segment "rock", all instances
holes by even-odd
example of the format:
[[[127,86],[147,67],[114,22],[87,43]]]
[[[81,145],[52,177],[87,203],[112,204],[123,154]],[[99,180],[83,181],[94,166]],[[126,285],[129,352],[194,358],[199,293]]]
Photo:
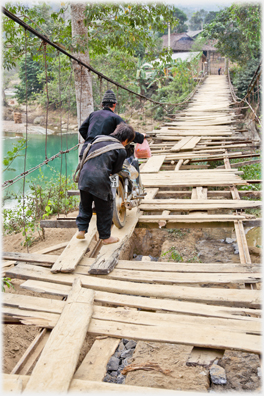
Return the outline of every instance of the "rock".
[[[234,254],[239,254],[239,250],[234,250]]]
[[[231,238],[227,238],[229,237],[225,238],[225,243],[230,244],[234,242],[235,241]]]
[[[127,350],[125,350],[121,352],[121,359],[125,359],[131,357],[132,357],[133,353],[133,350],[131,349]]]
[[[224,242],[226,240],[224,239],[220,239],[220,242]]]
[[[117,371],[113,371],[109,374],[113,377],[117,377],[118,373]]]
[[[118,358],[119,360],[121,356],[121,351],[116,351],[118,352],[115,352],[114,356]]]
[[[257,373],[258,377],[260,377],[261,379],[262,375],[261,367],[258,367],[257,369]]]
[[[219,251],[225,251],[225,247],[221,247],[220,246]]]
[[[37,125],[35,124],[40,124],[44,122],[45,118],[44,116],[40,116],[36,117],[33,121],[33,125],[34,124]]]
[[[122,352],[125,348],[125,346],[122,340],[121,340],[118,347],[117,351],[118,351]]]
[[[127,350],[133,348],[135,348],[137,344],[136,341],[132,340],[130,340],[125,346],[125,347]]]
[[[124,345],[130,341],[127,339],[122,339],[122,341]]]
[[[221,367],[214,363],[211,367],[210,369],[210,373],[211,381],[215,384],[219,385],[223,385],[226,384],[227,380],[226,379],[226,374],[224,368]]]
[[[115,383],[115,378],[108,374],[106,374],[103,380],[103,382]]]
[[[120,373],[117,377],[117,384],[121,384],[124,383],[125,379],[125,376],[121,374]]]
[[[119,359],[117,357],[113,356],[112,356],[109,361],[107,365],[107,371],[116,371],[118,369],[119,365]]]

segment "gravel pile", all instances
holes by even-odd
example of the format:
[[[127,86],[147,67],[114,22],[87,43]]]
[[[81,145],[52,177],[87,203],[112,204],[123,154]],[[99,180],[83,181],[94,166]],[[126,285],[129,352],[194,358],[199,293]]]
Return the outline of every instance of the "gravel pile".
[[[137,343],[133,340],[122,339],[119,344],[114,354],[110,359],[107,365],[107,373],[104,378],[102,382],[107,382],[121,384],[125,382],[125,376],[121,374],[121,371],[128,365],[132,363],[132,359],[131,359],[135,349]]]

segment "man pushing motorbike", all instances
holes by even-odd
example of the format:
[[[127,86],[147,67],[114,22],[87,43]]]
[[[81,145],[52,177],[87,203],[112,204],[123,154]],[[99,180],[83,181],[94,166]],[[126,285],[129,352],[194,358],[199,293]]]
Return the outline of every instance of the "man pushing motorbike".
[[[117,102],[115,94],[112,90],[107,90],[104,95],[102,101],[103,110],[93,111],[82,124],[78,131],[85,140],[80,153],[80,163],[78,187],[80,191],[80,201],[79,214],[76,219],[76,221],[79,231],[77,235],[77,239],[83,239],[92,216],[92,204],[94,203],[97,215],[97,226],[100,239],[102,239],[104,244],[117,243],[119,238],[110,237],[113,212],[113,200],[109,176],[121,171],[125,158],[131,155],[131,149],[125,150],[125,146],[129,147],[129,143],[143,143],[145,135],[135,131],[131,126],[127,125],[123,119],[114,112]],[[98,157],[89,159],[89,155],[93,155],[93,153],[106,147],[113,150],[98,155]],[[110,147],[117,139],[119,142],[119,148],[117,145]],[[139,172],[138,163],[133,163],[133,164]],[[109,136],[110,140],[103,140]]]
[[[78,187],[80,191],[80,198],[79,213],[76,219],[76,223],[79,231],[77,235],[77,239],[84,239],[93,213],[93,202],[94,202],[97,218],[97,227],[99,234],[99,238],[106,244],[117,243],[119,239],[111,236],[111,229],[113,213],[113,198],[111,188],[111,184],[109,176],[121,171],[123,163],[126,157],[126,153],[125,146],[135,139],[135,132],[132,127],[124,123],[120,123],[116,128],[115,131],[108,136],[102,135],[98,135],[92,142],[87,144],[76,172],[75,181],[78,181]]]

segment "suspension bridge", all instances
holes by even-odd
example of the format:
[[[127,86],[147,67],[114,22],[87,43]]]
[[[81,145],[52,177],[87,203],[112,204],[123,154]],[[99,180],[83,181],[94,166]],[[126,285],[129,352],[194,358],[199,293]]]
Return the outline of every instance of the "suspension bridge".
[[[237,350],[261,355],[261,293],[260,289],[261,275],[260,264],[252,262],[245,234],[245,227],[259,225],[260,220],[246,213],[246,209],[260,207],[260,200],[245,200],[241,198],[259,198],[259,191],[239,191],[239,186],[258,182],[243,180],[240,172],[230,160],[251,158],[260,156],[255,152],[260,146],[260,138],[238,128],[239,106],[252,107],[252,114],[257,117],[249,100],[255,80],[259,77],[259,69],[250,85],[245,100],[239,100],[235,95],[228,76],[205,76],[202,82],[180,109],[170,115],[170,119],[160,129],[150,131],[152,157],[142,162],[140,170],[147,195],[138,208],[130,210],[125,227],[119,230],[113,226],[112,234],[121,240],[116,244],[102,247],[97,233],[94,215],[84,241],[74,238],[64,244],[50,246],[37,253],[3,252],[5,274],[12,279],[17,278],[24,280],[20,288],[38,293],[37,297],[6,293],[3,297],[3,315],[4,323],[36,326],[40,328],[39,334],[10,373],[3,376],[4,389],[11,391],[54,392],[83,391],[152,392],[153,388],[129,385],[129,381],[121,385],[103,382],[111,356],[115,353],[121,339],[129,339],[151,343],[155,349],[155,342],[182,345],[190,347],[185,360],[197,365],[204,359],[209,367],[218,355],[215,351]],[[239,262],[184,263],[160,262],[150,262],[148,257],[143,256],[142,261],[124,260],[119,258],[129,243],[136,227],[151,229],[210,228],[234,228],[239,252]],[[75,219],[60,217],[56,220],[42,221],[42,227],[75,227]],[[86,334],[97,337],[88,353],[76,368]],[[128,371],[140,369],[139,359],[127,367]],[[211,161],[222,161],[222,165],[211,170]],[[175,394],[180,391],[161,389],[162,394]],[[203,348],[200,356],[195,358],[196,348]],[[72,195],[77,195],[78,191],[68,191]],[[63,253],[56,254],[63,247]]]

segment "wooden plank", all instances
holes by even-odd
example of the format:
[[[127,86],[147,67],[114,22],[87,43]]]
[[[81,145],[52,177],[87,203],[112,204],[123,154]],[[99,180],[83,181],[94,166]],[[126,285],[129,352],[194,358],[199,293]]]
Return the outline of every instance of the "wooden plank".
[[[159,171],[166,157],[166,155],[157,155],[159,156],[154,156],[150,157],[146,163],[145,162],[144,167],[142,170],[140,168],[140,173],[155,173]]]
[[[150,298],[124,295],[99,291],[95,291],[95,302],[99,302],[101,304],[110,304],[118,307],[122,306],[135,308],[140,308],[144,310],[155,311],[173,312],[179,314],[188,314],[197,316],[211,317],[249,321],[255,321],[261,314],[261,309],[240,308],[203,304],[203,303],[179,301],[168,299]],[[70,291],[70,286],[62,285],[62,284],[31,280],[28,280],[22,284],[21,287],[38,293],[47,293],[59,296],[67,296]]]
[[[37,254],[31,253],[33,254],[28,253],[16,252],[4,252],[3,251],[2,256],[4,259],[20,261],[44,264],[52,264],[57,260],[58,256],[59,255],[51,255]]]
[[[179,171],[181,166],[182,165],[184,160],[182,159],[180,160],[179,160],[174,170],[175,171]]]
[[[54,273],[59,272],[73,272],[79,262],[87,251],[88,248],[93,239],[96,235],[97,231],[96,221],[96,217],[94,215],[90,222],[89,226],[88,231],[85,235],[85,239],[81,240],[76,238],[77,233],[74,235],[62,253],[57,259],[50,271]]]
[[[86,380],[95,381],[102,381],[106,373],[106,367],[108,362],[110,358],[114,353],[119,343],[120,339],[116,338],[107,337],[106,339],[96,340],[95,341],[79,367],[74,375],[74,379]]]
[[[66,242],[64,242],[51,246],[41,249],[36,252],[33,252],[39,254],[44,254],[52,252],[66,247],[68,243],[68,241]]]
[[[104,276],[105,279],[124,280],[145,283],[168,284],[173,284],[178,285],[183,284],[191,286],[195,284],[202,286],[206,285],[208,286],[225,284],[226,285],[231,285],[249,283],[257,283],[261,281],[261,273],[229,273],[225,274],[213,273],[215,274],[207,273],[174,273],[154,272],[122,270],[115,269],[114,271],[109,274]],[[76,273],[85,275],[87,272],[87,267],[79,265],[76,270]]]
[[[157,194],[159,191],[159,189],[157,188],[148,188],[144,190],[148,193],[147,194],[144,198],[144,200],[154,199]]]
[[[215,329],[245,334],[249,333],[257,335],[261,335],[261,319],[257,319],[249,321],[222,318],[208,317],[196,315],[181,315],[170,312],[171,313],[142,312],[134,308],[129,309],[121,307],[116,308],[112,307],[96,306],[95,304],[92,318],[94,319],[141,325],[169,327],[174,326],[176,331],[178,324],[189,326],[196,326],[201,330],[205,328],[209,332]],[[57,316],[48,312],[44,312],[45,308],[45,299],[36,297],[32,300],[27,296],[23,296],[15,295],[15,304],[20,304],[19,309],[4,301],[4,315],[8,315],[26,323],[28,318],[33,325],[35,317],[37,326],[43,316],[43,326],[47,325],[47,318],[50,317],[48,324],[51,327],[55,327],[65,303],[58,305]],[[90,355],[85,359],[83,367],[79,370],[79,374],[78,378],[83,379],[93,378],[95,372],[89,374],[89,365],[92,364],[91,359],[98,367],[98,369],[104,377],[106,364],[118,345],[119,340],[117,343],[111,342],[102,343],[105,348],[105,352],[108,356],[108,359],[98,356],[102,348],[98,346],[94,347]],[[21,305],[18,300],[22,297],[23,300]],[[89,377],[85,378],[85,372]],[[104,365],[103,369],[99,367]]]
[[[204,348],[194,347],[186,363],[187,366],[194,366],[199,365],[203,366],[208,367],[212,364],[215,359],[219,359],[222,358],[224,351],[222,350],[210,349]]]
[[[100,392],[113,392],[120,393],[120,385],[116,384],[96,381],[73,379],[70,384],[69,389],[69,393],[78,393],[76,392],[90,393],[92,394]],[[176,391],[172,390],[147,387],[133,386],[122,384],[122,392],[131,394],[136,393],[140,395],[145,393],[148,394],[153,395],[153,391],[158,394],[162,394],[176,396],[179,394],[186,395],[186,392]],[[24,391],[28,382],[31,377],[24,375],[19,375],[3,374],[3,381],[4,389],[6,388],[8,392],[12,390],[16,391],[18,389],[16,383],[17,379],[22,382],[22,390]]]
[[[199,223],[219,221],[217,222],[225,222],[238,220],[238,216],[239,215],[228,215],[230,214],[222,215],[209,215],[205,213],[204,213],[197,216],[193,214],[185,215],[162,215],[164,214],[156,215],[144,215],[139,217],[139,222],[145,222],[143,223],[152,222],[158,222],[162,220],[164,221],[173,222],[187,223],[192,222],[199,222]],[[244,220],[245,216],[240,215],[239,219]]]
[[[93,310],[93,306],[94,292],[90,290],[85,290],[81,287],[81,283],[79,279],[75,279],[73,283],[72,290],[61,314],[57,324],[54,328],[33,371],[25,390],[28,392],[67,392],[76,367],[83,342],[85,338]]]
[[[16,394],[18,394],[22,393],[23,388],[23,384],[21,379],[19,377],[13,378],[7,377],[3,379],[3,383],[2,391],[6,392],[4,393],[8,393],[12,392]]]
[[[75,223],[70,220],[66,219],[62,220],[62,219],[58,220],[41,220],[40,223],[40,227],[45,228],[77,228],[76,221]]]
[[[189,287],[165,285],[154,285],[123,281],[119,281],[104,279],[94,276],[79,275],[84,287],[102,291],[153,297],[181,299],[187,301],[206,302],[212,304],[232,305],[234,306],[259,308],[261,303],[261,292],[257,290],[241,290],[243,289],[233,290],[216,288],[212,289],[208,289],[200,288],[197,296],[197,287]],[[45,280],[49,282],[54,282],[66,285],[71,285],[74,279],[74,275],[68,274],[67,277],[63,273],[52,274],[48,269],[20,263],[14,268],[10,268],[7,272],[7,276],[12,277],[18,277],[21,279],[28,279]]]
[[[201,137],[199,136],[198,136],[191,138],[182,148],[181,150],[190,150],[194,149],[197,144],[200,141]]]
[[[184,138],[183,138],[170,149],[170,151],[180,151],[185,144],[189,142],[192,138],[193,137],[189,136]]]
[[[241,264],[251,265],[251,260],[248,247],[244,230],[243,224],[241,220],[234,222],[235,228],[236,237],[237,241],[240,259]]]
[[[214,330],[213,332],[209,332],[195,328],[194,332],[194,326],[187,327],[185,323],[184,325],[179,324],[176,331],[174,326],[165,328],[162,326],[140,326],[108,321],[106,327],[105,321],[97,320],[92,320],[89,327],[89,332],[93,334],[103,334],[114,337],[118,337],[131,338],[135,340],[142,340],[156,342],[178,343],[186,345],[192,345],[209,348],[227,349],[237,349],[243,351],[260,354],[262,351],[262,346],[261,337],[254,335],[243,334],[220,331]]]
[[[99,252],[97,257],[94,262],[90,268],[89,273],[92,274],[107,274],[113,270],[117,263],[120,253],[124,246],[131,236],[137,224],[140,213],[138,208],[134,208],[127,214],[125,226],[121,229],[119,229],[114,226],[111,233],[113,237],[119,238],[119,242],[109,245],[102,246]]]
[[[209,199],[207,202],[209,203],[202,203],[197,200],[193,199],[191,203],[187,198],[185,203],[180,202],[178,203],[174,202],[170,202],[169,198],[167,203],[158,201],[165,201],[163,200],[155,200],[155,202],[149,203],[144,201],[140,204],[139,209],[145,211],[162,211],[167,209],[171,211],[182,211],[205,210],[230,209],[254,208],[262,206],[261,201],[254,201],[236,200],[240,202],[226,203],[222,203],[220,200],[217,204],[215,203],[211,203]]]

